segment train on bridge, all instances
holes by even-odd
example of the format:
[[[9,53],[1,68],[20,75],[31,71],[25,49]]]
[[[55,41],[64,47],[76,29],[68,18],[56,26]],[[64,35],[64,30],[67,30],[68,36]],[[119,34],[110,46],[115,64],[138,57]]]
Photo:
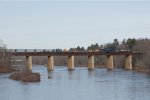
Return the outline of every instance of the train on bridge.
[[[46,56],[48,57],[48,61],[47,66],[48,71],[50,71],[54,69],[54,56],[66,56],[68,57],[67,60],[68,69],[71,70],[75,69],[74,68],[74,56],[87,56],[88,59],[87,64],[89,70],[94,69],[94,57],[100,55],[105,55],[106,57],[107,62],[106,65],[108,69],[113,69],[113,56],[121,55],[125,56],[125,69],[132,69],[132,56],[137,55],[141,55],[141,53],[134,53],[129,50],[117,50],[110,48],[104,48],[106,49],[92,50],[68,50],[68,52],[65,48],[64,50],[60,49],[8,49],[8,51],[6,51],[6,54],[9,54],[13,56],[25,56],[26,58],[26,65],[28,70],[32,70],[32,56]]]
[[[6,52],[50,52],[54,53],[55,51],[55,53],[60,52],[97,52],[106,53],[110,53],[125,52],[131,52],[131,50],[123,49],[117,50],[113,48],[105,48],[101,49],[89,50],[81,50],[73,49],[69,50],[65,49],[7,49]]]

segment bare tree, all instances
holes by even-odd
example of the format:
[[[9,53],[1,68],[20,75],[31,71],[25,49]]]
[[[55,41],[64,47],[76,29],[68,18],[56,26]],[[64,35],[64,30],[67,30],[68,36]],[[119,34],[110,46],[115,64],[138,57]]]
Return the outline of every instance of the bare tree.
[[[137,66],[145,67],[149,67],[150,69],[150,60],[149,62],[150,56],[150,39],[139,39],[137,42],[136,46],[133,47],[133,51],[136,52],[144,53],[143,54],[143,56],[135,57],[133,57],[137,59],[134,59],[134,64]]]
[[[6,53],[5,50],[6,52],[6,43],[5,45],[1,39],[0,40],[0,53],[1,51],[0,56],[0,63],[1,67],[7,66],[8,62],[7,64],[9,58]]]

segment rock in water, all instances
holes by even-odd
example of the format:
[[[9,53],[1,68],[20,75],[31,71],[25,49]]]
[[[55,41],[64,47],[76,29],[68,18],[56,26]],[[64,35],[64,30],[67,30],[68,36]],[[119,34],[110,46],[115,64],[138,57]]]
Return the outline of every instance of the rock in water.
[[[9,78],[10,78],[14,80],[26,82],[40,82],[40,74],[38,73],[28,72],[24,73],[20,72],[14,72],[16,73],[12,73]]]

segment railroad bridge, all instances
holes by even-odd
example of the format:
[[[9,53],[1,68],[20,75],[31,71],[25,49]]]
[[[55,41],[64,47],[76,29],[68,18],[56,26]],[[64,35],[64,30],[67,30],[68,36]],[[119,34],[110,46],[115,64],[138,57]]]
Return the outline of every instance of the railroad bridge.
[[[47,66],[47,70],[50,71],[54,70],[54,58],[52,57],[57,56],[68,56],[68,70],[73,70],[74,68],[74,56],[88,56],[88,62],[87,60],[88,69],[90,70],[94,69],[94,56],[103,55],[105,55],[107,57],[107,61],[106,65],[107,69],[113,69],[114,66],[113,61],[113,56],[116,55],[124,55],[125,57],[125,69],[130,70],[132,69],[132,59],[133,55],[137,55],[141,53],[135,53],[128,51],[109,52],[93,51],[66,51],[56,52],[41,50],[43,51],[35,51],[37,50],[31,51],[18,51],[14,50],[16,51],[6,51],[6,53],[8,53],[13,56],[26,56],[26,61],[27,69],[32,71],[32,56],[47,56],[48,58]]]

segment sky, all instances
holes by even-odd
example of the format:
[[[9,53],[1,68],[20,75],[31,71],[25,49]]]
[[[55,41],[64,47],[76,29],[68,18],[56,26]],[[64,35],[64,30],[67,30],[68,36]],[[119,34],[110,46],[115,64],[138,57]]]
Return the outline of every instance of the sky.
[[[6,45],[7,43],[7,48],[14,49],[47,49],[62,48],[62,49],[80,46],[86,47],[94,43],[103,44],[111,42],[116,38],[120,41],[124,39],[131,38],[150,38],[150,0],[141,1],[143,0],[134,0],[130,1],[120,0],[105,0],[107,1],[99,0],[92,1],[90,0],[84,0],[80,1],[70,0],[58,0],[54,1],[52,0],[48,0],[42,1],[38,0],[0,0],[0,40],[1,38]]]

